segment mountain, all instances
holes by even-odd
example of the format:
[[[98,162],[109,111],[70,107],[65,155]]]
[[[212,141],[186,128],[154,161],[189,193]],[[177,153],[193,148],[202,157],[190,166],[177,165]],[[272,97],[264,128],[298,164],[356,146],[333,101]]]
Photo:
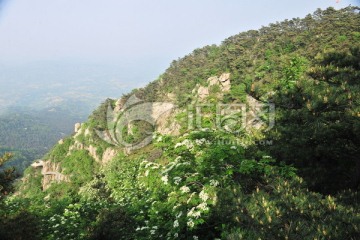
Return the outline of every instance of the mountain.
[[[83,124],[75,124],[75,131],[71,136],[65,137],[42,158],[27,168],[22,179],[16,183],[17,192],[1,202],[0,236],[4,239],[357,239],[360,235],[359,185],[360,181],[360,63],[360,8],[350,7],[338,10],[331,8],[316,11],[302,19],[296,18],[238,34],[227,39],[220,45],[205,46],[173,62],[160,77],[143,88],[136,89],[118,99],[106,99]]]

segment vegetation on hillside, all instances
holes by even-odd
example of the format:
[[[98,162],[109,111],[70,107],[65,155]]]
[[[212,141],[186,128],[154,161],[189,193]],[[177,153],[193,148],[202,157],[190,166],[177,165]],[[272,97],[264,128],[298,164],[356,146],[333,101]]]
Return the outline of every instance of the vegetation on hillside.
[[[52,163],[61,163],[62,172],[70,177],[70,181],[55,182],[43,190],[41,171],[28,167],[16,194],[0,201],[0,239],[7,239],[245,239],[360,239],[360,199],[359,190],[360,168],[360,40],[360,8],[354,7],[337,10],[331,8],[320,10],[301,19],[286,20],[260,29],[244,32],[226,39],[220,46],[206,46],[172,63],[165,73],[142,89],[137,89],[123,97],[123,103],[133,94],[145,101],[173,101],[180,108],[173,120],[181,125],[179,137],[154,133],[152,144],[128,153],[120,146],[114,147],[119,153],[108,163],[97,160],[111,145],[101,140],[94,130],[107,130],[107,104],[114,106],[114,101],[106,100],[81,127],[80,131],[54,147],[43,159]],[[236,134],[216,128],[216,113],[214,105],[204,106],[200,129],[189,129],[186,114],[187,104],[197,104],[198,98],[191,92],[199,84],[205,86],[208,78],[225,72],[231,73],[231,90],[219,95],[220,90],[213,87],[204,102],[233,104],[243,103],[249,96],[265,104],[274,104],[276,125],[268,132],[261,129],[251,131],[235,124]],[[127,131],[127,136],[140,136],[141,127],[140,123],[133,132]],[[266,145],[256,143],[267,140],[273,144]]]

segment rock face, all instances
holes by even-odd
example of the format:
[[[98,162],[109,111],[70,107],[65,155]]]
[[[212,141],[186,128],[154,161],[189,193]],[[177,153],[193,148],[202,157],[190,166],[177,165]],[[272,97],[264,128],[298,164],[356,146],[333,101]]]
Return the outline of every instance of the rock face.
[[[224,73],[220,76],[219,81],[220,83],[222,88],[222,92],[226,92],[230,91],[231,86],[230,79],[230,73]]]
[[[172,135],[176,136],[180,134],[180,130],[181,126],[177,122],[173,120],[173,117],[179,112],[175,110],[174,111],[170,111],[166,112],[159,118],[158,119],[156,123],[157,126],[156,131],[164,135]]]
[[[74,127],[74,132],[77,133],[79,132],[77,131],[79,131],[81,127],[81,123],[76,123]]]
[[[43,167],[44,163],[44,161],[42,160],[37,160],[30,165],[34,168]]]
[[[102,161],[101,160],[97,154],[97,148],[95,146],[91,145],[87,146],[89,147],[84,147],[84,149],[85,149],[90,153],[88,154],[98,162]]]
[[[219,80],[219,78],[215,76],[211,77],[207,79],[208,85],[208,86],[212,86],[218,84]]]
[[[82,131],[80,130],[82,130],[81,127],[81,123],[76,123],[74,127],[74,129],[75,137],[80,135]]]
[[[32,164],[30,165],[34,168],[40,168],[41,170],[41,174],[43,175],[42,184],[42,189],[45,190],[50,186],[52,182],[59,182],[64,181],[68,182],[69,181],[69,177],[61,173],[61,169],[60,162],[56,163],[49,161],[37,160],[39,161],[36,161]]]
[[[84,144],[78,141],[75,141],[73,145],[70,146],[69,150],[68,155],[71,154],[71,151],[78,150],[87,150],[89,154],[93,159],[101,164],[105,164],[107,163],[115,157],[119,152],[119,151],[114,148],[109,147],[103,152],[102,156],[100,156],[97,154],[97,150],[96,146],[91,145],[87,146]]]
[[[200,86],[198,89],[197,93],[200,99],[205,99],[209,94],[209,89],[206,87]]]
[[[191,92],[193,93],[197,93],[199,99],[202,100],[208,97],[210,93],[209,94],[209,89],[211,86],[218,85],[220,88],[220,96],[218,97],[221,97],[223,93],[229,92],[231,87],[230,77],[230,73],[223,73],[220,77],[214,76],[211,77],[207,79],[207,86],[205,87],[206,86],[197,85],[193,91]],[[197,92],[196,90],[197,88]]]
[[[118,153],[118,151],[110,147],[108,147],[104,152],[102,158],[102,163],[105,164],[106,164],[114,158]]]
[[[123,107],[125,103],[124,99],[122,98],[121,98],[117,100],[115,106],[114,110],[115,112],[119,112]]]

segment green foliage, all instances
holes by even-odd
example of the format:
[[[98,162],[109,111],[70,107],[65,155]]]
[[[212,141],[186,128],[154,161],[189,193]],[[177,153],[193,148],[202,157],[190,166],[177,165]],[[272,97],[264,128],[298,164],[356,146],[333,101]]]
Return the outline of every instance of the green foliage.
[[[12,152],[14,155],[12,159],[5,164],[5,167],[15,167],[18,174],[22,174],[25,169],[35,160],[41,158],[61,138],[72,133],[73,129],[74,123],[82,120],[84,116],[76,116],[65,110],[58,109],[55,111],[49,111],[49,109],[39,110],[32,110],[20,108],[13,108],[15,109],[10,109],[6,112],[1,114],[0,119],[0,155],[6,152]]]
[[[58,144],[54,146],[52,150],[47,154],[46,158],[50,159],[53,162],[61,162],[66,156],[69,150],[70,145],[73,143],[73,139],[71,138],[66,138],[62,144]]]
[[[278,108],[276,130],[268,134],[277,139],[277,144],[271,147],[270,151],[273,156],[295,165],[313,190],[328,193],[351,187],[355,188],[359,186],[360,181],[359,164],[360,154],[360,141],[359,137],[360,123],[359,117],[360,107],[360,87],[358,81],[360,75],[359,68],[360,57],[359,48],[354,48],[344,52],[330,52],[320,59],[317,65],[309,69],[308,77],[299,81],[297,85],[289,89],[287,85],[281,86],[281,90],[287,89],[276,96],[274,100]]]
[[[238,84],[240,85],[233,86],[231,89],[231,94],[232,98],[239,100],[241,102],[245,102],[246,98],[246,85],[244,84]]]
[[[3,239],[31,240],[40,239],[40,220],[37,216],[30,212],[24,209],[22,209],[14,214],[2,216],[0,222],[0,238]]]
[[[45,196],[44,195],[42,187],[42,177],[41,173],[37,170],[33,168],[29,167],[24,172],[24,182],[27,184],[21,184],[18,188],[24,196],[29,197],[36,199],[41,199]]]
[[[136,181],[136,177],[138,173],[139,161],[141,161],[141,157],[136,158],[128,159],[123,155],[119,155],[108,165],[106,166],[105,171],[108,173],[105,175],[105,179],[109,188],[112,191],[111,196],[116,201],[122,204],[133,202],[137,202],[141,197],[141,192],[139,191],[139,187]]]
[[[44,225],[45,230],[44,231],[49,233],[46,239],[65,239],[74,240],[89,239],[89,231],[94,227],[90,224],[96,221],[96,218],[101,210],[102,209],[107,207],[105,203],[91,202],[82,202],[80,203],[70,204],[64,208],[62,212],[52,215],[47,221]]]
[[[112,107],[114,103],[114,100],[108,99],[106,99],[91,115],[88,120],[89,125],[91,128],[95,128],[99,130],[105,130],[107,126],[107,123],[106,114],[109,106]]]
[[[88,201],[101,201],[102,199],[106,199],[110,197],[111,192],[105,179],[104,178],[104,174],[96,174],[92,180],[86,183],[80,188],[79,193],[80,197],[85,200]]]
[[[122,240],[128,240],[135,239],[135,225],[136,223],[133,217],[131,217],[122,207],[117,206],[107,209],[103,209],[97,218],[97,221],[89,239],[96,239],[111,240],[115,239]]]
[[[266,238],[273,239],[284,238],[295,239],[307,237],[316,238],[322,238],[330,236],[337,238],[344,236],[348,238],[354,238],[357,233],[356,223],[360,220],[352,213],[353,209],[339,205],[334,197],[328,197],[323,199],[321,195],[309,192],[304,186],[301,178],[297,177],[293,168],[283,165],[277,165],[275,161],[266,155],[259,160],[246,159],[245,149],[240,146],[219,144],[219,140],[227,139],[233,142],[233,136],[216,132],[195,132],[178,139],[173,142],[167,138],[159,138],[157,145],[164,146],[164,140],[167,149],[164,153],[169,162],[161,165],[157,163],[146,161],[140,162],[140,168],[136,178],[145,199],[139,199],[136,203],[137,212],[143,213],[138,218],[142,224],[137,229],[137,239],[156,239],[171,238],[188,239],[194,236],[200,239],[228,238],[232,236],[236,239],[249,239]]]
[[[7,195],[8,194],[13,190],[12,185],[12,181],[14,181],[15,177],[16,177],[14,168],[9,168],[5,169],[0,169],[0,200],[2,199],[3,195]],[[12,153],[5,153],[4,155],[0,156],[0,167],[13,156]]]
[[[98,156],[103,154],[108,145],[95,134],[95,129],[107,130],[107,106],[114,107],[115,101],[108,99],[92,114],[77,135],[54,147],[45,158],[61,164],[62,173],[69,177],[69,182],[52,183],[47,190],[42,191],[42,176],[39,170],[28,168],[18,194],[0,203],[1,223],[1,234],[22,216],[27,220],[22,227],[26,230],[40,222],[40,230],[35,228],[33,234],[43,239],[248,239],[357,239],[359,235],[359,194],[357,190],[360,177],[359,159],[360,101],[359,77],[360,47],[358,41],[359,9],[354,7],[337,10],[331,8],[319,10],[303,19],[291,19],[230,37],[218,46],[207,46],[171,63],[165,73],[145,87],[123,96],[123,103],[133,94],[145,101],[167,101],[171,98],[180,107],[176,119],[181,125],[181,134],[175,137],[155,134],[153,143],[139,150],[130,152],[118,147],[120,153],[111,161],[101,166],[83,149],[90,145],[95,147]],[[224,104],[243,103],[249,95],[261,102],[273,102],[276,107],[276,126],[270,131],[243,129],[231,120],[242,118],[241,114],[233,114],[220,123],[221,127],[237,130],[237,134],[215,130],[217,126],[216,109],[220,87],[210,87],[210,95],[206,100],[209,104],[201,108],[201,132],[187,129],[188,114],[195,114],[196,108],[185,111],[185,106],[198,100],[191,92],[199,84],[205,86],[207,77],[218,76],[225,71],[231,74],[231,91],[223,94]],[[152,128],[147,123],[136,121],[122,130],[127,142],[138,143]],[[258,139],[274,142],[271,146],[256,145]],[[176,97],[169,97],[166,93],[172,93]],[[352,190],[340,191],[351,186]],[[20,235],[14,230],[14,237]]]
[[[281,82],[281,88],[290,89],[294,88],[297,81],[299,81],[301,76],[304,72],[305,68],[305,64],[307,60],[301,57],[296,56],[291,59],[287,65],[283,67],[283,75],[284,77]]]
[[[93,177],[96,170],[96,164],[94,160],[88,153],[86,150],[75,150],[77,151],[73,151],[71,155],[64,158],[62,162],[63,173],[69,175],[73,184],[80,186],[85,183],[91,180]]]

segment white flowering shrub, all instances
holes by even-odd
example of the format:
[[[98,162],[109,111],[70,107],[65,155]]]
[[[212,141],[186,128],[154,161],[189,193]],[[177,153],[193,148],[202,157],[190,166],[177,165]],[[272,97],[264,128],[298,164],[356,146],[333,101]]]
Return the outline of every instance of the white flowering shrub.
[[[72,240],[88,239],[89,235],[89,231],[90,223],[95,221],[96,217],[99,213],[101,209],[106,207],[106,203],[100,202],[82,202],[80,203],[70,204],[64,209],[62,213],[57,213],[49,217],[49,219],[44,219],[45,232],[49,232],[48,239],[55,240],[67,239]]]
[[[188,239],[189,236],[216,237],[216,231],[208,233],[208,220],[213,218],[212,209],[216,208],[218,197],[218,193],[225,187],[233,181],[234,168],[242,162],[234,156],[241,156],[244,151],[240,148],[234,148],[230,146],[217,144],[217,135],[209,132],[195,132],[172,143],[168,138],[161,138],[162,141],[158,141],[158,147],[167,146],[164,154],[168,160],[166,164],[161,165],[157,163],[144,161],[140,165],[139,181],[143,183],[146,187],[147,191],[152,192],[152,196],[143,212],[146,220],[144,225],[138,227],[137,231],[142,233],[142,237],[151,236],[150,239],[164,238],[171,239],[175,238]],[[165,140],[167,144],[162,144]]]
[[[305,189],[301,179],[296,176],[294,168],[283,165],[278,165],[270,156],[263,156],[258,160],[250,159],[243,147],[223,144],[219,144],[217,140],[225,138],[232,140],[233,136],[222,133],[208,131],[206,132],[195,132],[179,138],[174,141],[166,137],[158,138],[157,146],[164,147],[163,164],[156,162],[142,161],[139,168],[137,180],[145,188],[148,198],[142,200],[143,206],[138,204],[140,217],[136,231],[136,239],[277,239],[296,239],[300,237],[310,236],[314,239],[321,239],[330,236],[337,238],[343,234],[348,237],[353,237],[356,231],[356,218],[347,216],[349,209],[338,206],[335,200],[330,198],[322,199],[321,195],[309,192]],[[317,222],[315,224],[307,219],[308,215]],[[336,233],[341,228],[341,234]],[[336,217],[341,218],[339,222]]]
[[[326,239],[357,239],[360,223],[359,204],[354,204],[360,197],[356,192],[341,193],[337,198],[314,193],[307,190],[301,178],[296,175],[294,168],[277,163],[274,159],[246,146],[236,145],[235,136],[209,130],[193,132],[179,137],[156,136],[156,143],[130,155],[120,155],[101,169],[98,175],[83,185],[71,196],[61,197],[64,189],[74,185],[54,184],[45,192],[46,197],[35,198],[38,202],[17,202],[16,197],[7,199],[0,204],[1,221],[0,228],[0,239],[8,239],[30,229],[33,235],[41,239],[87,239],[91,240],[100,239],[134,239],[138,240],[167,239]],[[22,211],[27,208],[30,212]]]

